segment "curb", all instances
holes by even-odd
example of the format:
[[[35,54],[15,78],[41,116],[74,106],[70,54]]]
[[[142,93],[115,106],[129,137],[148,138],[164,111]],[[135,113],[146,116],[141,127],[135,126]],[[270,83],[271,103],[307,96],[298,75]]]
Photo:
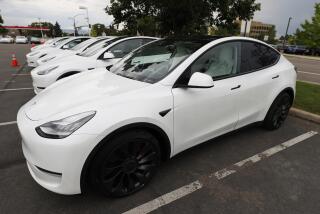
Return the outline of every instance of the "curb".
[[[295,108],[291,108],[289,114],[296,117],[307,120],[313,122],[320,124],[320,115],[318,115],[308,112]]]
[[[287,54],[282,54],[285,56],[289,57],[293,57],[297,58],[306,59],[320,61],[320,57],[308,56],[301,55]]]

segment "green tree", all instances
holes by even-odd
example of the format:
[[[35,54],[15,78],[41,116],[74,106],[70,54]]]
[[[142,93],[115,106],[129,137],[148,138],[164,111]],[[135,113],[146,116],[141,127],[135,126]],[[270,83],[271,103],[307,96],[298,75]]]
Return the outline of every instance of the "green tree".
[[[2,25],[4,22],[2,17],[0,14],[0,34],[5,34],[9,31],[8,30],[2,27]]]
[[[57,21],[53,27],[53,36],[55,37],[59,37],[63,36],[63,33],[60,26],[58,22]]]
[[[133,35],[136,34],[137,30],[143,30],[148,28],[147,33],[153,34],[155,30],[157,34],[164,35],[178,35],[201,34],[207,34],[209,26],[215,25],[215,26],[228,29],[232,29],[237,18],[241,20],[247,20],[252,18],[255,11],[260,9],[260,4],[256,3],[256,0],[230,0],[226,1],[212,0],[181,0],[172,2],[171,0],[150,0],[146,1],[138,0],[111,0],[111,5],[106,8],[106,12],[114,17],[115,24],[123,23],[128,32]],[[147,27],[146,24],[152,25]]]
[[[91,31],[91,35],[95,37],[98,36],[102,36],[102,35],[105,31],[105,25],[103,24],[98,23],[93,25],[92,24]]]
[[[301,44],[303,44],[313,49],[318,48],[320,47],[320,3],[316,3],[315,6],[315,13],[311,20],[311,21],[306,20],[302,25],[301,23],[301,30],[297,30],[296,35],[296,40]]]
[[[52,37],[53,35],[53,24],[49,22],[34,22],[30,24],[31,27],[35,27],[39,28],[41,26],[43,28],[49,28],[49,31],[43,31],[43,34],[49,36],[47,37]],[[41,37],[42,35],[40,30],[35,30],[33,31],[28,31],[28,33],[30,36]]]
[[[268,37],[268,41],[266,41],[270,44],[275,44],[276,42],[276,38],[275,40],[276,34],[276,30],[275,26],[272,26],[272,29],[271,27],[267,35]]]

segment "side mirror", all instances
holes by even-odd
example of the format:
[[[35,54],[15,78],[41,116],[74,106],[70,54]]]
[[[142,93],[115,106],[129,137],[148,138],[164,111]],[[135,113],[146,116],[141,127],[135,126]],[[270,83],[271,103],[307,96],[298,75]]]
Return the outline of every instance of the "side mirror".
[[[115,58],[115,55],[113,53],[109,52],[105,52],[103,56],[103,59],[111,59]]]
[[[197,72],[195,72],[191,77],[188,84],[188,88],[210,88],[214,86],[214,82],[211,76],[208,75],[203,73]]]

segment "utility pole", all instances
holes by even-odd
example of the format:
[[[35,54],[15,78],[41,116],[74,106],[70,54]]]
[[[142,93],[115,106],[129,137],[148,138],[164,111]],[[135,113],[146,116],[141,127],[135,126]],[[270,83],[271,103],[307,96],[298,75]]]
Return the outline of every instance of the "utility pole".
[[[286,30],[285,36],[283,42],[283,49],[284,51],[284,47],[286,42],[287,37],[290,24],[290,23],[292,19],[292,17],[289,17],[289,18]]]
[[[43,38],[43,34],[41,21],[40,20],[42,19],[38,18],[41,32],[42,40]]]

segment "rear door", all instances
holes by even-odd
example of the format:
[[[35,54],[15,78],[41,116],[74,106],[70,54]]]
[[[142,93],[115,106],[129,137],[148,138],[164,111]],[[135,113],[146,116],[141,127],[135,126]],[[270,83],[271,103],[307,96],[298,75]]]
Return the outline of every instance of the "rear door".
[[[280,54],[270,47],[263,44],[252,41],[241,41],[241,65],[239,77],[239,83],[241,86],[239,89],[239,94],[236,107],[237,106],[239,114],[239,120],[237,126],[237,128],[256,122],[261,119],[261,113],[263,112],[270,101],[270,97],[273,96],[273,90],[277,90],[281,76],[281,68],[277,67],[277,63],[280,57]]]

